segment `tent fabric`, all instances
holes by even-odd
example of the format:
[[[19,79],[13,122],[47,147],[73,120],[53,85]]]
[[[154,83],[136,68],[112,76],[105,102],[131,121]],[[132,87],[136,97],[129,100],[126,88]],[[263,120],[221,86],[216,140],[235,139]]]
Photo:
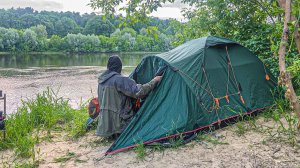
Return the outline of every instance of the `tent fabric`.
[[[150,81],[155,75],[159,69],[166,66],[162,81],[159,84],[148,96],[139,110],[133,119],[119,137],[105,154],[110,154],[121,151],[141,143],[147,144],[171,137],[187,133],[195,132],[203,128],[230,118],[260,110],[265,108],[273,104],[273,99],[271,91],[276,87],[276,79],[256,56],[246,48],[233,41],[220,37],[208,36],[187,42],[168,52],[150,56],[144,57],[141,62],[136,68],[130,76],[138,83],[144,84]],[[266,79],[267,74],[271,79]]]

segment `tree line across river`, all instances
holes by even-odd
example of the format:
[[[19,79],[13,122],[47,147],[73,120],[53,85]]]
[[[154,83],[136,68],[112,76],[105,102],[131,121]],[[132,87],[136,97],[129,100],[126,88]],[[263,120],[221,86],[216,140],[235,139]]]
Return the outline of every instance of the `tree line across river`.
[[[74,12],[55,12],[43,11],[39,12],[29,8],[7,9],[0,9],[0,52],[23,51],[30,52],[35,51],[39,52],[46,51],[88,52],[107,52],[130,51],[165,51],[173,48],[172,42],[175,37],[175,30],[174,26],[180,23],[175,20],[162,20],[155,18],[150,18],[148,23],[139,23],[132,25],[121,25],[123,17],[117,16],[110,18],[98,15],[94,13],[81,15]]]

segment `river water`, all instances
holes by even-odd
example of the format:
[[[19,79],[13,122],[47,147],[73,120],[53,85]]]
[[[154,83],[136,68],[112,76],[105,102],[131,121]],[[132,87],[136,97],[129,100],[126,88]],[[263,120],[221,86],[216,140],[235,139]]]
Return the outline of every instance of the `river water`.
[[[37,53],[33,54],[0,54],[0,68],[14,68],[23,69],[35,67],[58,67],[81,66],[106,66],[107,61],[109,56],[114,55],[119,55],[123,61],[123,65],[128,66],[136,66],[140,61],[143,56],[151,54],[152,53],[117,53],[119,54],[114,53],[82,54],[68,54],[64,53],[46,54],[42,54]]]
[[[0,90],[7,94],[7,109],[8,113],[14,113],[21,105],[21,100],[27,100],[35,97],[37,93],[40,93],[50,88],[57,92],[58,96],[69,100],[70,105],[75,108],[78,108],[80,104],[97,95],[97,79],[99,75],[106,70],[106,66],[109,56],[117,54],[115,53],[85,54],[67,54],[63,53],[53,54],[0,54]],[[132,71],[144,56],[154,54],[152,53],[117,53],[122,58],[123,66],[122,74],[127,75]],[[0,101],[0,112],[4,106]]]

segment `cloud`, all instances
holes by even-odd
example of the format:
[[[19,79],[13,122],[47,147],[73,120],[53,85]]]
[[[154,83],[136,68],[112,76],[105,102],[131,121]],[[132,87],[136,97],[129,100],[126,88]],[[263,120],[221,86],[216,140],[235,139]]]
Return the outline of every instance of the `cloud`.
[[[167,3],[162,5],[162,7],[177,8],[181,9],[189,6],[187,5],[189,4],[184,4],[184,3],[180,1],[182,0],[175,0],[175,2],[173,3],[167,2]]]
[[[58,11],[56,10],[61,10],[63,9],[63,5],[61,3],[52,1],[50,0],[0,0],[0,7],[6,9],[14,7],[14,8],[23,7],[31,7],[36,10],[53,10]]]
[[[98,12],[93,10],[90,6],[86,5],[91,1],[89,0],[0,0],[0,9],[3,8],[8,9],[14,7],[14,8],[23,7],[21,8],[27,7],[31,7],[35,10],[40,11],[44,10],[49,11],[71,11],[80,12],[81,14],[85,13]],[[182,8],[187,7],[187,4],[185,4],[181,3],[181,0],[175,0],[175,2],[173,3],[169,3],[163,4],[162,8],[158,8],[158,10],[153,12],[151,15],[156,17],[163,18],[170,18],[183,19],[181,12],[180,12]]]
[[[179,20],[183,20],[184,18],[181,13],[181,9],[173,7],[164,7],[162,8],[158,8],[158,10],[153,12],[152,14],[151,12],[151,16],[157,17],[162,19],[166,19],[173,18]]]

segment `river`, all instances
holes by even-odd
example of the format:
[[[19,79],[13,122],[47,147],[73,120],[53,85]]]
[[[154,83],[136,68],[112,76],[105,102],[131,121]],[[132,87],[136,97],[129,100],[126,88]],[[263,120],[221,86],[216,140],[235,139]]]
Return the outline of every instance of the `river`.
[[[30,54],[0,54],[0,90],[7,94],[7,109],[8,113],[14,113],[21,105],[21,100],[33,99],[37,93],[40,93],[50,88],[57,92],[57,96],[69,100],[70,105],[74,108],[78,108],[81,103],[87,101],[88,99],[97,95],[97,79],[100,74],[105,71],[108,57],[117,53],[80,54],[69,54],[63,53],[47,54],[34,53]],[[127,75],[132,71],[144,56],[154,54],[152,53],[118,53],[122,60],[123,64],[122,74]],[[0,103],[0,112],[2,109],[4,104]]]

